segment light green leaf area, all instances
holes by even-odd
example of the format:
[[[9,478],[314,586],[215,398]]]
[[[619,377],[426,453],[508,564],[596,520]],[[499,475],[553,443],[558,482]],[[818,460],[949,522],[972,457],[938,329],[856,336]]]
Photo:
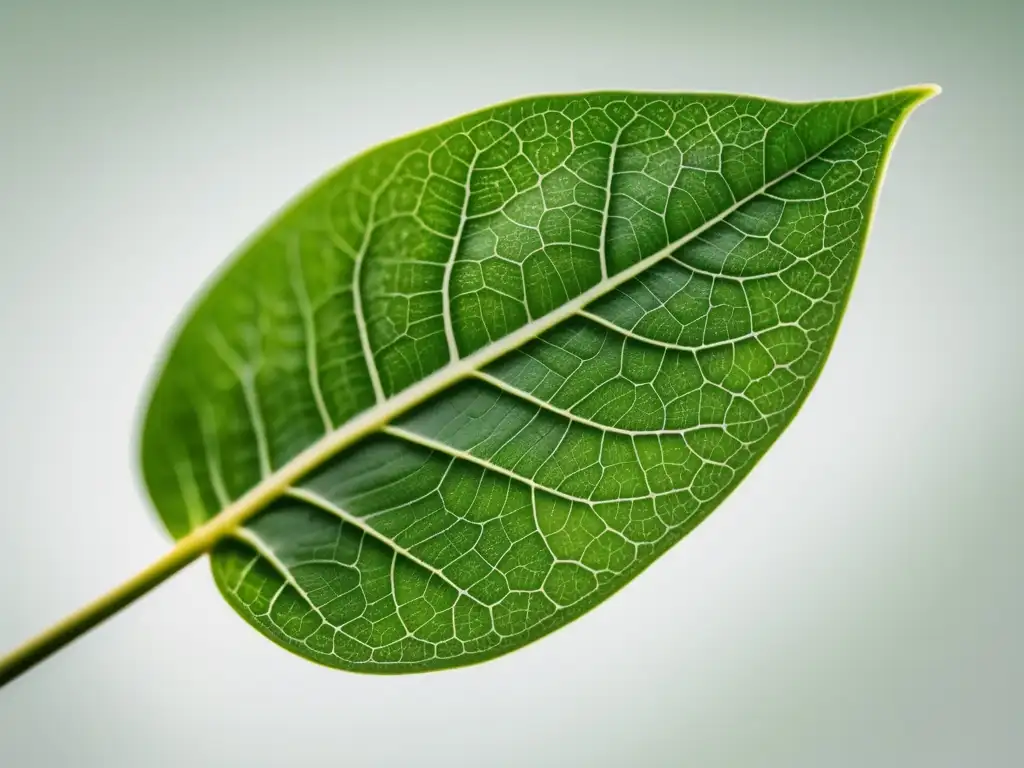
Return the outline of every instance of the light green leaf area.
[[[494,107],[379,146],[346,164],[307,191],[238,254],[195,305],[174,340],[155,386],[143,433],[143,467],[148,490],[170,533],[179,538],[230,507],[247,518],[212,550],[213,577],[230,605],[267,637],[310,660],[359,672],[411,672],[469,664],[513,650],[571,621],[619,589],[706,517],[762,456],[797,411],[825,362],[852,285],[887,154],[903,118],[933,90],[914,88],[862,99],[800,104],[726,95],[596,93],[526,99]]]

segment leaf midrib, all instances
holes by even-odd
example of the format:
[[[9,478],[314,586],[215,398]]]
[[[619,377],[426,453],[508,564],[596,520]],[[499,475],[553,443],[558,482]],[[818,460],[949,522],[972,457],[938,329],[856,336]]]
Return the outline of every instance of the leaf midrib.
[[[214,542],[244,523],[274,500],[286,494],[295,482],[322,465],[326,460],[368,436],[379,431],[397,417],[483,368],[580,312],[584,307],[646,271],[735,212],[828,151],[860,128],[889,114],[906,108],[908,104],[900,103],[855,125],[851,124],[833,140],[786,171],[757,188],[696,228],[624,270],[608,277],[562,305],[469,355],[448,363],[418,382],[364,411],[319,439],[261,481],[194,531]],[[397,551],[398,545],[382,534],[377,538]],[[610,176],[614,174],[614,168],[609,168]]]

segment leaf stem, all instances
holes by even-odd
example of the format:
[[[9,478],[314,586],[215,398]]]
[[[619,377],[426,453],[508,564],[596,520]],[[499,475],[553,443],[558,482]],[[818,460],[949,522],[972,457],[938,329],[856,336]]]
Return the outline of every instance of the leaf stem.
[[[223,534],[222,527],[215,518],[179,540],[173,548],[134,576],[90,603],[82,607],[0,659],[0,688],[10,682],[120,610],[207,552]]]
[[[388,408],[381,413],[373,411],[353,420],[346,430],[337,430],[309,448],[276,472],[264,478],[261,482],[209,520],[180,539],[173,548],[133,577],[76,611],[0,659],[0,687],[4,686],[123,608],[213,548],[223,537],[236,529],[269,503],[286,491],[292,483],[316,467],[326,455],[331,455],[384,425],[394,415]],[[422,384],[406,391],[391,402],[395,413],[423,401],[431,392]],[[458,368],[454,380],[464,376],[469,369]]]
[[[224,536],[237,528],[264,506],[277,497],[298,477],[308,470],[312,457],[302,455],[288,467],[268,477],[215,516],[177,541],[173,548],[134,576],[100,597],[71,614],[0,659],[0,688],[7,684],[155,587],[213,548]]]

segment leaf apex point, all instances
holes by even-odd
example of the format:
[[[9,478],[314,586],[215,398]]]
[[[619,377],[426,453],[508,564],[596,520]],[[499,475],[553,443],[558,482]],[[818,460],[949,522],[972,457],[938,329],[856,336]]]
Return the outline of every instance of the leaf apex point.
[[[940,85],[933,83],[925,83],[920,85],[910,86],[905,89],[905,92],[911,93],[916,96],[915,103],[922,103],[941,94],[943,89]]]

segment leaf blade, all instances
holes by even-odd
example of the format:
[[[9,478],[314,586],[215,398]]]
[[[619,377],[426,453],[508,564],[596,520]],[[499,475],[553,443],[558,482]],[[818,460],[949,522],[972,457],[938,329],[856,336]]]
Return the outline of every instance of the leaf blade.
[[[880,174],[899,123],[927,93],[910,90],[857,101],[796,105],[733,97],[607,94],[527,100],[485,111],[376,149],[346,167],[310,194],[240,257],[249,274],[227,274],[198,307],[165,366],[177,386],[155,392],[143,443],[147,483],[170,530],[176,535],[291,466],[280,490],[299,487],[249,522],[241,536],[218,547],[212,558],[217,585],[243,617],[284,646],[316,661],[365,672],[417,671],[479,661],[520,646],[581,614],[616,590],[705,517],[750,469],[792,417],[827,357],[863,244]],[[301,265],[308,302],[287,303],[274,293],[284,277],[289,258]],[[183,445],[191,492],[177,469],[168,483],[167,436]],[[442,316],[431,310],[411,289],[433,285],[440,270]],[[212,327],[236,332],[226,349],[188,332]],[[211,412],[235,414],[230,424],[180,426]],[[224,452],[209,436],[231,443],[230,459],[245,466],[224,478]],[[259,378],[268,359],[276,365],[271,387]],[[197,370],[207,378],[182,398]],[[351,281],[351,311],[338,299]],[[754,122],[777,119],[757,137]],[[390,166],[377,155],[398,149]]]

